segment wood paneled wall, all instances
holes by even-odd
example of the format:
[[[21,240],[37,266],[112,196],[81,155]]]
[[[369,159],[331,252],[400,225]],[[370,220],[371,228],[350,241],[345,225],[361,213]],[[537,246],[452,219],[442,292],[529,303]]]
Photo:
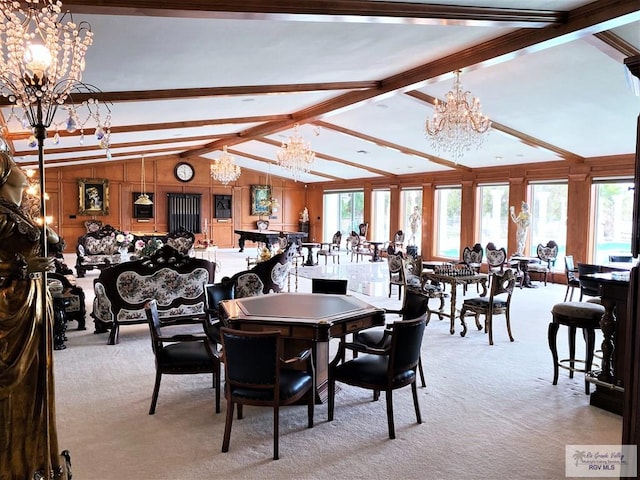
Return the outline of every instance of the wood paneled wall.
[[[579,261],[588,261],[593,241],[593,207],[591,203],[591,182],[592,178],[634,176],[634,155],[624,155],[589,159],[580,163],[554,162],[505,167],[497,167],[416,175],[388,178],[306,184],[272,177],[273,194],[280,202],[280,209],[269,218],[271,229],[297,231],[300,211],[306,206],[310,215],[310,240],[323,240],[323,196],[325,189],[359,188],[365,191],[364,218],[371,224],[376,212],[372,212],[371,193],[375,188],[391,188],[391,210],[399,213],[401,189],[422,187],[423,195],[421,252],[424,258],[435,258],[434,231],[436,227],[434,200],[436,186],[442,185],[460,185],[462,189],[462,224],[460,250],[475,243],[478,220],[476,186],[489,183],[506,183],[510,186],[509,203],[519,209],[520,201],[528,201],[529,182],[561,180],[568,181],[567,249]],[[238,244],[233,229],[253,229],[258,216],[250,216],[251,184],[267,185],[267,175],[244,169],[239,181],[226,187],[212,180],[209,173],[210,161],[202,159],[190,161],[196,170],[195,180],[188,183],[179,182],[173,176],[176,158],[145,159],[147,190],[155,195],[154,218],[147,223],[133,219],[132,192],[140,190],[140,162],[113,162],[72,167],[50,168],[46,170],[47,190],[50,196],[48,215],[54,215],[54,226],[67,242],[67,251],[73,251],[77,237],[85,232],[84,221],[93,217],[120,229],[137,232],[167,231],[166,193],[170,192],[199,193],[203,195],[203,217],[208,219],[209,237],[222,247],[233,247]],[[78,182],[80,178],[109,178],[110,214],[103,217],[78,216]],[[214,218],[213,194],[233,194],[233,214],[231,219],[222,222]],[[508,253],[515,250],[515,225],[510,221],[508,237]],[[402,226],[398,214],[391,216],[389,237]]]

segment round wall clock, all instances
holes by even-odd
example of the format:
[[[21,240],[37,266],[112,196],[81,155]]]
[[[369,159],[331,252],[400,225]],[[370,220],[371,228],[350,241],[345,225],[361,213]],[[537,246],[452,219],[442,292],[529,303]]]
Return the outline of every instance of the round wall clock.
[[[184,162],[179,162],[175,167],[174,172],[175,176],[179,181],[186,182],[191,181],[193,178],[195,173],[192,165],[188,163]]]

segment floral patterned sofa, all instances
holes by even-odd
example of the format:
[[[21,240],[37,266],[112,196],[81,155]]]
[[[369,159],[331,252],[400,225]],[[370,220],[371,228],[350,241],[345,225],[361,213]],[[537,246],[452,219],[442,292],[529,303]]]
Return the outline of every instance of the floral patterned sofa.
[[[124,234],[110,225],[104,225],[97,230],[89,232],[79,237],[76,246],[76,271],[77,277],[81,278],[85,276],[86,271],[96,268],[102,269],[111,265],[120,263],[121,259],[117,237]]]
[[[119,329],[120,325],[147,323],[144,307],[151,298],[157,300],[161,320],[167,323],[183,323],[202,322],[205,316],[205,298],[204,285],[214,282],[216,264],[204,259],[190,257],[182,254],[169,245],[165,245],[149,257],[122,263],[103,270],[94,282],[94,290],[95,296],[91,315],[95,325],[95,333],[104,333],[111,328],[108,344],[112,345],[118,342]]]

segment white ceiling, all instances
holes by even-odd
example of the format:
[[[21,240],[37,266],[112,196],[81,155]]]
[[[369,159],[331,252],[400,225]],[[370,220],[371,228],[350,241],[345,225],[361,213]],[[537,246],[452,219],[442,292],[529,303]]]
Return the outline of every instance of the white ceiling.
[[[274,164],[279,144],[293,133],[292,125],[299,120],[301,133],[318,155],[311,173],[299,178],[304,182],[354,179],[496,165],[567,160],[577,162],[592,157],[634,153],[636,142],[636,123],[640,102],[628,85],[623,58],[640,53],[640,5],[637,0],[601,1],[535,1],[531,0],[443,1],[433,2],[345,1],[276,2],[261,0],[233,7],[217,1],[167,2],[150,9],[144,1],[112,1],[107,9],[99,1],[71,0],[64,3],[77,20],[88,20],[94,33],[83,81],[97,87],[112,104],[111,161],[138,160],[141,156],[172,155],[193,163],[217,159],[226,143],[240,167],[292,178],[285,170]],[[434,150],[424,132],[424,121],[434,113],[428,98],[442,99],[452,85],[454,69],[462,68],[462,85],[482,100],[483,111],[495,124],[481,149],[469,152],[455,165],[446,153]],[[105,152],[93,141],[89,121],[82,146],[77,135],[63,134],[58,146],[48,139],[44,146],[47,164],[70,165],[106,161]],[[26,144],[28,133],[17,120],[10,120],[7,137],[19,161],[30,164],[37,162],[37,151]],[[361,15],[335,15],[354,5],[360,6]],[[213,89],[219,87],[238,87],[227,90],[179,92],[185,89]],[[0,109],[6,120],[11,112],[6,105]],[[528,21],[535,15],[546,19],[543,23]],[[582,9],[590,3],[590,14]]]

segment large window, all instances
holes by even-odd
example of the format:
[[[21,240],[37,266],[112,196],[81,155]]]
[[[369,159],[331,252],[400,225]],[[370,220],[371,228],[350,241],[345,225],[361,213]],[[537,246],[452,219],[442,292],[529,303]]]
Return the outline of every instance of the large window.
[[[609,255],[631,255],[632,218],[633,200],[633,183],[629,178],[619,180],[594,181],[595,211],[595,236],[593,257],[594,263],[604,263],[608,261]]]
[[[387,241],[390,237],[390,190],[374,190],[372,193],[372,220],[370,223],[368,235],[368,240],[377,241]]]
[[[436,223],[437,227],[436,246],[436,255],[456,259],[460,257],[461,206],[461,187],[442,187],[436,189],[435,202],[436,200]]]
[[[532,215],[530,234],[529,252],[531,256],[537,256],[537,244],[547,244],[551,239],[558,244],[558,255],[554,266],[554,270],[564,270],[564,258],[566,254],[567,212],[568,184],[564,183],[532,183],[530,187],[531,194],[530,211]]]
[[[479,218],[480,222],[479,226],[480,234],[478,241],[485,249],[488,242],[493,242],[497,248],[507,248],[508,238],[508,226],[509,220],[508,205],[509,185],[483,185],[478,187],[478,203],[480,210]]]
[[[416,245],[420,249],[422,234],[421,228],[422,226],[422,189],[403,189],[401,192],[401,207],[402,229],[405,234],[405,245]]]
[[[358,231],[358,225],[363,222],[364,214],[364,191],[345,191],[343,192],[328,192],[324,194],[323,217],[323,241],[330,242],[333,236],[338,230],[342,232],[343,238],[349,235],[351,231]]]

